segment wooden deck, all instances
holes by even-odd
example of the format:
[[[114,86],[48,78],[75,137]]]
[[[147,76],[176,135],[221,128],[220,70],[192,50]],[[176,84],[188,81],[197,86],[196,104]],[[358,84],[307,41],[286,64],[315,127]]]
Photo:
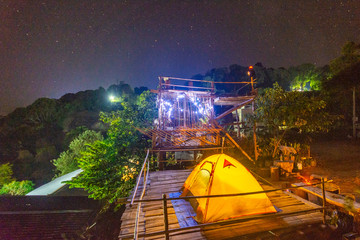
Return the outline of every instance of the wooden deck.
[[[276,218],[267,218],[252,220],[230,224],[214,226],[203,227],[200,232],[198,228],[187,232],[178,232],[169,234],[171,239],[189,239],[193,240],[200,239],[228,239],[232,238],[241,239],[241,236],[245,236],[251,234],[292,227],[307,224],[320,223],[322,220],[322,213],[318,212],[310,212],[301,214],[286,216],[280,216]],[[191,170],[169,170],[165,171],[151,172],[144,199],[148,199],[161,198],[162,194],[167,194],[179,191]],[[139,234],[155,232],[164,230],[163,206],[160,200],[155,202],[143,202],[141,208],[139,227]],[[316,206],[297,197],[280,191],[276,191],[267,194],[273,204],[282,210],[282,214],[307,210],[315,208]],[[134,204],[132,207],[128,204],[122,218],[121,228],[119,238],[124,240],[123,235],[133,234],[137,204]],[[168,209],[169,229],[181,228],[170,200],[168,201]],[[158,235],[156,236],[147,237],[144,239],[164,239],[164,235]],[[263,184],[264,190],[269,190],[273,188]],[[138,193],[140,196],[141,188]]]

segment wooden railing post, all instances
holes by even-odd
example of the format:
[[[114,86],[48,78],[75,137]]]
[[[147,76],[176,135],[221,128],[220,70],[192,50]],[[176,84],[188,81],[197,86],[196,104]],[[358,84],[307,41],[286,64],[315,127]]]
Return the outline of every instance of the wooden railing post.
[[[167,203],[166,194],[164,194],[162,195],[163,201],[163,212],[164,218],[165,234],[165,239],[168,240],[169,240],[168,224],[168,220]]]
[[[323,224],[326,224],[326,210],[325,212],[326,203],[325,188],[324,179],[322,176],[321,181],[322,188],[323,202]]]
[[[133,205],[135,198],[139,185],[141,178],[142,173],[143,175],[144,167],[146,166],[146,162],[148,161],[149,150],[147,150],[147,154],[143,164],[142,167],[142,168],[139,174],[135,188],[132,199],[130,203],[130,208]],[[144,176],[144,182],[145,180],[145,174]]]

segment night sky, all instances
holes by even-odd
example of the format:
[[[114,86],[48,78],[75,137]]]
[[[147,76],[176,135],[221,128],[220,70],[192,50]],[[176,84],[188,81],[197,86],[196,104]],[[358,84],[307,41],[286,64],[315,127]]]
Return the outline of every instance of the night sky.
[[[18,107],[28,105],[40,97],[58,98],[67,93],[107,86],[123,80],[133,87],[146,86],[155,89],[157,82],[157,76],[168,76],[188,78],[199,73],[203,74],[214,67],[223,67],[235,64],[246,66],[261,62],[267,67],[287,67],[304,63],[313,63],[320,67],[338,56],[342,47],[347,40],[360,42],[360,1],[271,0],[227,1],[142,1],[78,0],[56,1],[0,0],[0,114],[6,114]]]

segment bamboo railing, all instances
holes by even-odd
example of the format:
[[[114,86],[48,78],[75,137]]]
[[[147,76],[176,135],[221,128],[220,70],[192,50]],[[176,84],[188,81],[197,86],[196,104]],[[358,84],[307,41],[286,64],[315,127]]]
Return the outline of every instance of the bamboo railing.
[[[146,187],[149,173],[149,169],[150,163],[149,165],[148,160],[149,150],[147,150],[147,154],[145,159],[141,170],[139,174],[134,192],[132,199],[130,203],[130,206],[132,206],[135,200],[135,198],[141,179],[142,175],[144,175],[143,180],[143,189],[140,197],[138,201],[137,200],[138,204],[135,220],[134,233],[134,239],[138,239],[138,233],[139,217],[141,208],[141,204],[144,196],[145,195]],[[147,170],[146,168],[147,165]],[[144,170],[145,168],[145,172]]]

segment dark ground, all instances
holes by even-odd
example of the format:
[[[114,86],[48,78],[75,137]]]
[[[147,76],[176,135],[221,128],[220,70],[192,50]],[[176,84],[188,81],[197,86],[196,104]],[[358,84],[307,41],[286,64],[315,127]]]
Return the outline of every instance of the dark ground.
[[[340,194],[349,195],[354,195],[359,202],[360,198],[360,140],[355,141],[351,140],[317,140],[312,143],[311,148],[311,156],[317,160],[317,166],[308,168],[302,171],[302,175],[318,174],[327,176],[328,178],[333,180],[335,184],[339,185],[341,190]]]

